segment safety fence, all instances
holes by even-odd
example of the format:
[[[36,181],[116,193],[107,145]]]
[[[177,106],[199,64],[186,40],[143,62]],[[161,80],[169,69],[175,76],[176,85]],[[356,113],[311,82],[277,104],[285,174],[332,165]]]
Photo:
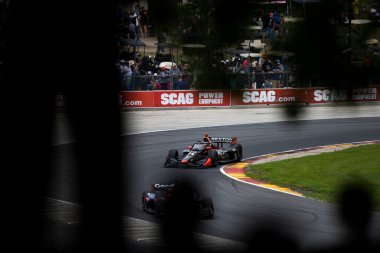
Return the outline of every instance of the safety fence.
[[[172,75],[169,70],[167,74],[149,72],[151,74],[139,75],[120,75],[120,89],[123,91],[140,91],[163,90],[181,90],[198,89],[202,87],[202,74],[197,74],[185,72],[180,75]],[[237,89],[258,88],[256,89],[265,88],[274,88],[295,87],[295,81],[296,73],[287,71],[272,71],[268,72],[260,71],[255,71],[241,70],[234,73],[224,74],[222,78],[225,83],[223,86],[233,90]]]

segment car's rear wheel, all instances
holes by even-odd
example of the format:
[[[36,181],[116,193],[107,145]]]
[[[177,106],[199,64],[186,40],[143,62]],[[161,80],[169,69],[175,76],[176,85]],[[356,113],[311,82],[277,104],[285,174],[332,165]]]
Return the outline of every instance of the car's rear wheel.
[[[243,150],[241,145],[239,143],[236,147],[236,159],[239,163],[242,159],[243,157]]]
[[[145,210],[146,209],[146,205],[145,201],[144,197],[145,199],[145,193],[143,193],[142,196],[142,209]]]

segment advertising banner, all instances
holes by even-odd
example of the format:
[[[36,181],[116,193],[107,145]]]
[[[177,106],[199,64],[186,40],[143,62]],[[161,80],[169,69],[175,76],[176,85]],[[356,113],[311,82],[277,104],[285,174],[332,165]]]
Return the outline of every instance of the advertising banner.
[[[121,107],[128,108],[149,108],[154,107],[154,97],[153,92],[137,91],[133,91],[135,92],[120,92],[119,99],[119,103]]]
[[[356,88],[352,89],[351,100],[354,102],[374,101],[380,101],[380,87],[371,87],[367,88]]]
[[[190,107],[194,106],[199,107],[207,107],[230,106],[231,102],[230,99],[230,91],[217,91],[213,90],[209,91],[196,91],[193,90],[189,91],[166,91],[154,92],[154,107]]]
[[[350,101],[349,90],[347,89],[341,89],[321,88],[309,88],[307,94],[307,98],[309,103],[321,103],[342,102],[346,102]]]
[[[272,89],[258,89],[236,90],[231,91],[227,90],[209,90],[205,91],[193,90],[182,90],[142,91],[119,92],[119,105],[123,108],[166,108],[189,107],[215,107],[248,106],[264,104],[278,104],[301,103],[319,104],[324,103],[347,102],[361,102],[380,101],[380,86],[372,86],[374,87],[340,89],[334,88],[294,88]],[[58,108],[64,108],[66,105],[65,93],[61,92],[56,94],[55,105]]]
[[[274,104],[300,103],[306,103],[306,89],[257,89],[253,90],[244,90],[232,91],[231,98],[231,105],[241,105]]]
[[[376,101],[380,101],[379,96],[379,87],[367,87],[365,88],[358,88],[342,89],[320,88],[312,88],[308,89],[308,99],[309,103],[318,103],[341,102],[357,102]]]

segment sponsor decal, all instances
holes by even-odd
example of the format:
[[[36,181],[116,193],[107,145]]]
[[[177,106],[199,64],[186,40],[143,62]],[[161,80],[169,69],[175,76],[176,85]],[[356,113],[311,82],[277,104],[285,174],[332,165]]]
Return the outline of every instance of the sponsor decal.
[[[320,102],[339,101],[343,101],[347,100],[347,90],[341,89],[342,90],[330,89],[325,89],[323,90],[315,90],[314,93],[314,99],[316,102]]]
[[[377,88],[355,88],[357,89],[353,89],[352,98],[354,100],[376,100],[377,98]]]
[[[232,142],[232,138],[228,137],[210,137],[210,140],[213,142]]]
[[[153,93],[149,92],[136,91],[134,92],[120,92],[119,97],[119,102],[122,107],[129,108],[153,107]]]
[[[199,95],[199,104],[202,105],[218,105],[223,104],[223,92],[200,92]]]
[[[153,186],[157,189],[160,189],[171,188],[175,186],[174,184],[156,184]]]
[[[124,106],[130,106],[141,107],[143,106],[143,102],[141,101],[131,101],[127,100],[125,101],[124,102]]]
[[[164,105],[193,105],[194,101],[194,94],[192,93],[165,93],[161,94],[161,104]]]
[[[247,91],[243,92],[243,102],[246,103],[262,103],[275,102],[276,100],[276,92],[272,90],[273,91],[259,90],[256,90],[252,91]]]
[[[257,104],[275,104],[298,103],[320,103],[339,102],[352,101],[356,102],[365,101],[380,101],[378,93],[380,87],[366,87],[364,88],[343,89],[325,88],[308,88],[276,89],[223,91],[214,90],[202,91],[193,90],[189,91],[143,91],[121,92],[118,101],[121,106],[126,108],[139,107],[143,108],[176,107],[192,107],[225,106],[244,105],[249,106]],[[55,102],[56,106],[65,106],[66,101],[60,92],[56,97]]]
[[[231,105],[241,105],[264,104],[270,104],[293,103],[299,103],[306,102],[306,96],[305,89],[298,89],[271,89],[259,90],[261,89],[253,90],[249,90],[233,91],[231,94]]]

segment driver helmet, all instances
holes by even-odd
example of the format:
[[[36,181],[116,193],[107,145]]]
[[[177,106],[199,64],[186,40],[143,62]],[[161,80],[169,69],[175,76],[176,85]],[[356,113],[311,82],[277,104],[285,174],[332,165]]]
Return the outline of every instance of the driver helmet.
[[[204,137],[203,141],[206,142],[210,142],[210,141],[207,131],[204,136]]]

